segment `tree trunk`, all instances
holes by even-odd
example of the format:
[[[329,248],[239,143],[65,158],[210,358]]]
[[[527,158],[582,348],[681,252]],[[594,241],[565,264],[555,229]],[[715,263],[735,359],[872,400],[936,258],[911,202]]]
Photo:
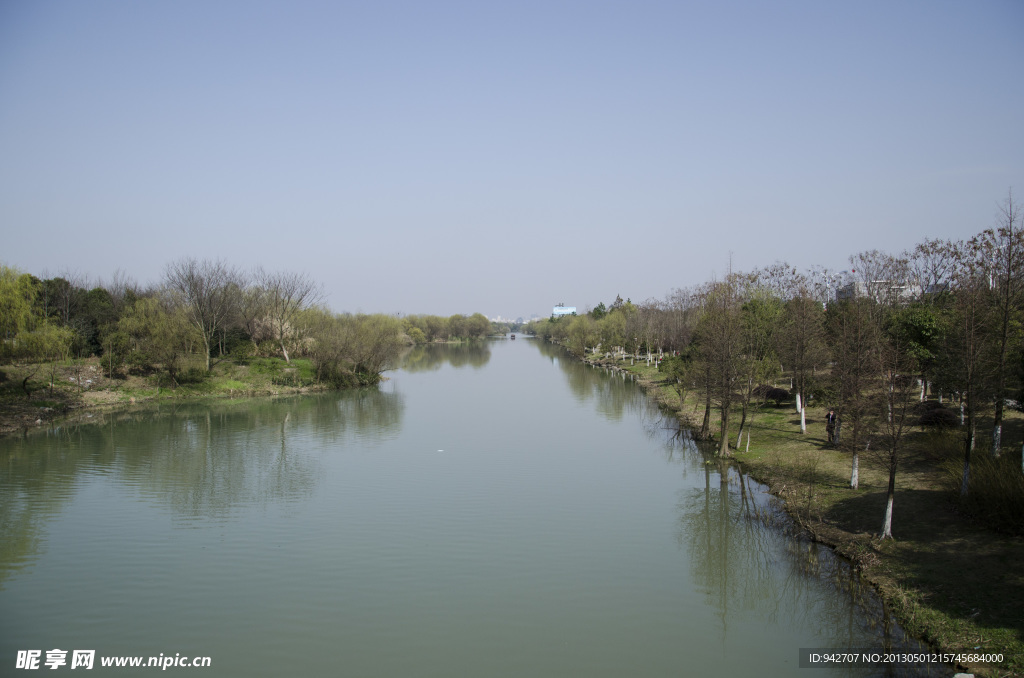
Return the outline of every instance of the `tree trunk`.
[[[743,434],[746,427],[748,412],[748,403],[744,401],[742,408],[741,419],[738,436],[737,438],[736,449],[739,449]],[[748,434],[748,440],[749,438],[749,432]]]
[[[285,343],[283,333],[283,329],[279,334],[279,339],[283,355],[286,361],[286,363],[290,364],[289,356],[285,346]]]
[[[965,443],[964,467],[961,488],[961,497],[967,497],[969,489],[970,459],[975,447],[977,425],[972,400],[966,409],[967,413]],[[961,405],[963,408],[963,400],[961,400]]]
[[[729,448],[728,430],[729,416],[729,411],[730,409],[728,403],[723,404],[721,419],[721,439],[719,449],[719,456],[726,457],[730,455]]]
[[[970,467],[971,445],[965,444],[966,449],[963,468],[961,488],[960,492],[961,498],[966,498],[968,494],[970,471]]]
[[[856,490],[859,486],[859,455],[855,447],[852,456],[852,466],[850,483],[850,487]]]
[[[707,440],[710,436],[710,426],[711,404],[711,400],[710,391],[708,391],[706,395],[705,410],[702,424],[699,436],[699,440]]]
[[[895,465],[890,465],[889,481],[888,486],[886,509],[880,539],[892,538],[891,528],[894,497],[895,482],[896,470]]]

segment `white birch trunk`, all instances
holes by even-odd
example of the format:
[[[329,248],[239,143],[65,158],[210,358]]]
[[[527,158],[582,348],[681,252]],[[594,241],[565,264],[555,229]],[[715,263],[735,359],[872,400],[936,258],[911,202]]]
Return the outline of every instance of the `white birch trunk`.
[[[886,510],[882,528],[881,539],[892,538],[891,529],[892,516],[894,497],[890,495],[887,499]]]

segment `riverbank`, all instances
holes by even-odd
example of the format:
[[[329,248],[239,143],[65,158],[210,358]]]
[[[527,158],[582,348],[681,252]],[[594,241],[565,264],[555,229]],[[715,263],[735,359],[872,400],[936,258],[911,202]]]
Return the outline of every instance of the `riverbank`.
[[[208,375],[192,371],[181,377],[177,385],[168,386],[166,375],[156,374],[144,375],[106,374],[98,358],[89,358],[56,365],[53,369],[48,365],[34,371],[32,367],[5,367],[6,379],[0,383],[0,436],[22,434],[78,412],[123,407],[152,402],[189,400],[203,398],[234,398],[294,395],[333,389],[329,384],[316,383],[310,361],[305,359],[294,359],[289,363],[277,358],[253,359],[242,365],[226,360],[215,363]],[[32,374],[27,384],[30,393],[24,392],[23,379]]]
[[[943,653],[1003,653],[1004,662],[988,667],[965,660],[956,663],[980,676],[1024,675],[1024,580],[1018,564],[1024,556],[1024,540],[994,531],[958,508],[955,490],[963,461],[958,442],[951,434],[915,429],[907,438],[907,453],[897,476],[893,524],[894,539],[878,540],[885,510],[888,475],[868,454],[861,454],[859,489],[850,489],[851,456],[827,445],[823,409],[807,409],[807,433],[800,433],[800,418],[792,404],[766,405],[753,415],[749,445],[745,435],[742,449],[733,449],[733,456],[743,469],[784,501],[787,512],[812,539],[830,546],[853,563],[878,592],[903,628]],[[652,363],[588,357],[589,364],[627,372],[666,410],[675,415],[683,426],[692,425],[704,412],[694,393],[685,402]],[[1017,415],[1007,423],[1006,439],[1018,440],[1024,421]],[[734,446],[740,417],[734,414],[729,434]],[[987,462],[987,452],[980,449],[974,456],[976,466]],[[717,411],[711,428],[717,436]]]

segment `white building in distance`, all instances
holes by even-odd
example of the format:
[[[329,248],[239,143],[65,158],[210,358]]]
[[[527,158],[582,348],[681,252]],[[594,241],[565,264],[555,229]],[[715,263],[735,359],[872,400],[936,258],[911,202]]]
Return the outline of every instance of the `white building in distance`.
[[[558,304],[553,308],[552,315],[556,317],[568,315],[576,315],[576,307],[572,306],[568,307],[562,304]]]

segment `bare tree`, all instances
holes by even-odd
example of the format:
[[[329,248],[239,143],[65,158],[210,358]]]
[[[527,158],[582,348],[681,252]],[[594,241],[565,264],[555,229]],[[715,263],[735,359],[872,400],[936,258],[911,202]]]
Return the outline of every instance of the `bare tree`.
[[[936,239],[927,239],[917,245],[912,252],[905,253],[903,257],[907,260],[909,277],[913,284],[919,289],[922,296],[929,296],[950,289],[956,265],[953,242]]]
[[[828,356],[824,335],[825,313],[821,303],[811,297],[806,288],[800,288],[785,304],[780,321],[780,326],[774,336],[775,348],[783,366],[792,372],[794,386],[801,403],[806,403],[811,379],[817,368],[825,362]]]
[[[258,284],[249,284],[241,292],[238,307],[238,320],[246,334],[253,342],[257,343],[266,338],[264,319],[267,315],[266,304],[266,291]]]
[[[991,295],[983,259],[979,258],[976,243],[968,242],[954,245],[957,264],[954,288],[937,361],[937,375],[945,388],[957,392],[959,396],[964,427],[964,462],[960,495],[967,496],[969,488],[971,457],[976,444],[978,420],[987,398],[986,392],[990,384],[992,330]]]
[[[833,355],[833,377],[836,383],[839,403],[838,412],[840,424],[848,434],[840,435],[840,445],[851,452],[851,487],[855,489],[859,486],[859,454],[870,417],[870,394],[880,372],[879,365],[879,327],[877,321],[877,305],[870,298],[848,299],[829,311],[828,333]]]
[[[238,302],[239,292],[245,284],[240,272],[221,261],[198,260],[188,257],[167,265],[165,272],[165,280],[168,286],[180,295],[190,323],[197,329],[202,338],[205,351],[205,368],[209,372],[211,346],[219,330],[235,310]]]
[[[43,285],[44,303],[44,313],[48,316],[52,314],[56,316],[61,326],[69,326],[77,310],[80,297],[79,290],[89,288],[89,277],[78,271],[63,267],[54,278],[44,280]],[[48,274],[44,272],[44,278]]]
[[[284,338],[291,330],[291,325],[297,313],[306,308],[316,304],[321,300],[323,295],[321,285],[305,273],[279,272],[268,272],[259,266],[254,275],[258,287],[262,289],[264,308],[273,325],[274,331],[286,362],[290,362]]]
[[[890,315],[886,333],[879,337],[878,365],[881,369],[880,380],[882,395],[877,421],[881,422],[880,446],[877,450],[876,457],[888,472],[887,501],[880,538],[892,538],[892,523],[896,477],[899,464],[903,455],[903,439],[909,424],[909,415],[915,389],[913,376],[920,370],[912,346],[912,338],[906,333],[906,327]]]
[[[877,250],[871,250],[849,257],[852,275],[859,288],[857,294],[870,297],[878,303],[889,305],[914,295],[915,291],[910,289],[909,280],[910,276],[908,260]]]
[[[115,314],[119,317],[124,313],[126,307],[134,298],[138,298],[141,295],[139,283],[122,269],[118,268],[114,273],[109,284],[99,284],[109,293]]]
[[[1024,230],[1021,223],[1024,210],[1019,203],[1015,203],[1011,192],[999,209],[997,228],[986,230],[975,239],[982,262],[989,268],[989,286],[992,293],[996,313],[995,326],[997,348],[993,390],[995,407],[991,448],[991,455],[998,456],[1000,452],[1006,390],[1007,363],[1011,347],[1011,328],[1020,314],[1022,297],[1024,297]]]
[[[747,430],[748,448],[750,433],[747,428],[749,415],[751,427],[753,422],[753,414],[750,407],[756,388],[778,374],[778,361],[773,349],[773,333],[778,325],[782,310],[779,299],[766,290],[750,287],[745,294],[746,300],[741,309],[742,354],[739,363],[738,385],[741,402],[741,416],[736,446],[739,450],[744,431]]]

